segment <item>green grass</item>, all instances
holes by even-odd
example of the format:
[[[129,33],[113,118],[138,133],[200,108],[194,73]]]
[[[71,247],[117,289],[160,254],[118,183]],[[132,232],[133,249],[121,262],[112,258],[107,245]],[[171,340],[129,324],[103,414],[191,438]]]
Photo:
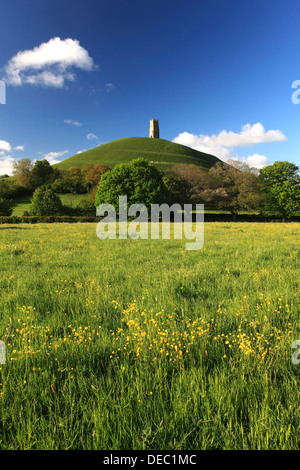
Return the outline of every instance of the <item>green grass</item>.
[[[60,198],[62,202],[65,206],[75,208],[83,199],[88,200],[88,194],[76,194],[67,193],[63,194],[59,194]]]
[[[13,200],[13,211],[12,216],[23,216],[24,211],[30,211],[31,203],[32,196],[24,196],[17,198]],[[85,199],[88,200],[88,194],[75,194],[68,193],[64,194],[59,194],[60,198],[62,202],[65,206],[75,208],[79,204],[81,200]]]
[[[13,210],[12,215],[17,216],[23,216],[24,211],[29,211],[30,209],[32,195],[27,195],[26,196],[22,196],[14,199],[13,202]]]
[[[1,309],[0,338],[6,343],[6,362],[0,369],[0,449],[181,449],[299,449],[300,365],[291,364],[291,343],[300,338],[299,319],[299,225],[295,223],[284,224],[206,223],[205,228],[205,245],[200,251],[185,251],[185,240],[99,240],[96,236],[96,224],[72,224],[0,225],[0,305]]]
[[[217,157],[197,151],[185,146],[162,139],[154,139],[139,137],[131,137],[116,140],[102,145],[95,148],[71,157],[54,166],[58,168],[68,168],[72,166],[82,167],[87,162],[93,164],[100,163],[111,168],[120,163],[126,163],[133,159],[142,157],[154,163],[155,165],[164,170],[177,163],[196,164],[208,169],[220,160]]]

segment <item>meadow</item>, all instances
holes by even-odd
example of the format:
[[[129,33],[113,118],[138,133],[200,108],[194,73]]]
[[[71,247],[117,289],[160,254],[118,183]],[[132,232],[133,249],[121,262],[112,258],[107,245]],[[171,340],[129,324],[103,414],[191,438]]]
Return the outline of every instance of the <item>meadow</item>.
[[[205,243],[200,251],[185,251],[185,240],[99,240],[96,235],[96,224],[25,224],[0,226],[0,338],[6,345],[6,362],[0,366],[0,450],[59,449],[149,449],[153,450],[240,449],[300,449],[300,366],[292,363],[292,341],[300,339],[299,316],[299,277],[300,232],[298,223],[205,223]]]

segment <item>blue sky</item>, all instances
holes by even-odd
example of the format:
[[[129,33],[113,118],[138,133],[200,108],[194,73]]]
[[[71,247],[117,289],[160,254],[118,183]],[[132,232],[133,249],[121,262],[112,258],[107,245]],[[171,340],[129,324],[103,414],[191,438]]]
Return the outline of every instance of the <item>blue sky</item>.
[[[294,90],[291,84],[300,78],[299,52],[300,36],[300,2],[295,0],[190,0],[184,2],[175,0],[67,0],[53,0],[49,2],[37,0],[0,0],[0,78],[6,84],[6,104],[0,104],[0,174],[11,173],[12,162],[22,158],[39,159],[47,158],[52,163],[69,157],[79,152],[116,139],[132,136],[148,136],[150,119],[159,119],[161,138],[184,144],[215,155],[222,159],[238,158],[258,168],[278,160],[287,160],[300,165],[299,141],[300,105],[292,102],[292,95],[300,99],[300,82]]]

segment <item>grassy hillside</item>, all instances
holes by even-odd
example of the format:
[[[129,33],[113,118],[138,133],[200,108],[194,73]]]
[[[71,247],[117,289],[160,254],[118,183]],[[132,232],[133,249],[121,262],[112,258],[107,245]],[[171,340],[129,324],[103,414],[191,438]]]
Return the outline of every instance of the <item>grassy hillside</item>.
[[[208,169],[220,160],[217,157],[197,151],[185,146],[161,139],[154,139],[139,137],[131,137],[113,141],[73,156],[54,166],[67,169],[71,166],[75,166],[82,167],[85,163],[89,162],[93,164],[100,163],[112,168],[119,163],[125,163],[133,159],[142,157],[152,162],[158,167],[164,170],[176,163],[195,164]]]

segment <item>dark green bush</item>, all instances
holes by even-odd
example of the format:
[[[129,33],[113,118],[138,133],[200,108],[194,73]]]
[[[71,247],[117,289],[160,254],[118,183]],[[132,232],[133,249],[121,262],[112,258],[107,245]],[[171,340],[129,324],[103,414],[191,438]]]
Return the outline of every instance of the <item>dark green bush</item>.
[[[12,214],[13,208],[12,201],[4,198],[1,198],[0,201],[0,216],[9,216]]]

